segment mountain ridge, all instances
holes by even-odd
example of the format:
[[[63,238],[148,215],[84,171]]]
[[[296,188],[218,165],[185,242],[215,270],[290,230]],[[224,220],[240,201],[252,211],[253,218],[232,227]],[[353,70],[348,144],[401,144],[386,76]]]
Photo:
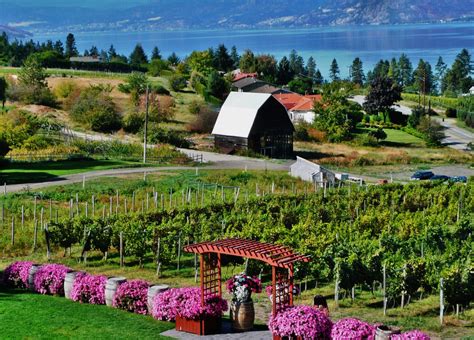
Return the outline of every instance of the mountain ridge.
[[[218,29],[273,28],[299,28],[332,25],[367,25],[400,24],[474,20],[474,0],[400,0],[396,1],[382,0],[341,0],[336,2],[328,0],[302,0],[291,2],[280,0],[149,0],[148,4],[142,1],[134,7],[131,3],[129,8],[116,8],[112,10],[106,6],[86,7],[68,5],[68,7],[31,5],[27,7],[17,4],[15,0],[0,0],[3,10],[0,16],[0,24],[18,27],[34,32],[61,30],[83,31],[177,29]]]

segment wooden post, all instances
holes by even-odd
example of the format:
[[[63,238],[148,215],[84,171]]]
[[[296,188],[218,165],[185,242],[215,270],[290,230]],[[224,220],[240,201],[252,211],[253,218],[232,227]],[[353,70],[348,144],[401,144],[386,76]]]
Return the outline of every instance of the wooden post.
[[[113,212],[113,200],[111,196],[109,196],[109,216],[112,216]]]
[[[180,271],[180,265],[181,249],[181,233],[179,234],[178,243],[178,253],[177,266],[177,270]]]
[[[277,275],[275,266],[272,266],[272,296],[273,294],[272,303],[272,315],[275,316],[276,316],[277,312],[276,297],[276,275]]]
[[[339,296],[339,264],[337,264],[335,276],[335,289],[334,294],[335,304],[335,308],[338,309],[339,305],[338,306]]]
[[[44,227],[44,218],[43,220],[44,213],[44,209],[42,206],[40,214],[40,224],[42,230]]]
[[[127,214],[127,199],[125,196],[124,201],[124,213]]]
[[[160,253],[161,239],[159,236],[157,243],[157,256],[156,254],[157,262],[157,267],[156,276],[159,277],[160,273],[161,262],[160,261]]]
[[[85,205],[85,217],[88,218],[88,202],[86,202]]]
[[[24,225],[24,207],[22,204],[21,209],[21,227],[23,231]]]
[[[33,251],[36,251],[37,245],[37,221],[35,221],[34,223],[34,227],[33,244]]]
[[[134,212],[135,210],[135,191],[133,191],[132,196],[132,204],[131,211]]]
[[[440,278],[440,309],[439,313],[440,321],[440,325],[443,326],[444,320],[444,282],[443,278]]]
[[[83,191],[85,189],[85,185],[86,181],[85,175],[83,175],[82,186]]]
[[[15,243],[15,220],[14,215],[12,215],[11,230],[11,245],[13,246]]]
[[[78,193],[76,193],[76,214],[79,215],[79,200]]]
[[[120,266],[121,268],[124,267],[123,247],[123,232],[120,232],[119,235],[119,246],[120,262]]]
[[[384,263],[383,268],[383,313],[385,317],[386,315],[387,306],[386,289],[386,266]]]
[[[34,196],[34,205],[33,218],[35,223],[37,218],[37,216],[36,218],[37,202],[37,198],[38,197]]]
[[[48,225],[46,225],[44,229],[45,237],[47,252],[47,258],[49,261],[51,256],[50,243],[49,236]]]
[[[115,214],[118,215],[119,205],[120,202],[119,197],[119,192],[120,191],[116,190],[116,205]]]

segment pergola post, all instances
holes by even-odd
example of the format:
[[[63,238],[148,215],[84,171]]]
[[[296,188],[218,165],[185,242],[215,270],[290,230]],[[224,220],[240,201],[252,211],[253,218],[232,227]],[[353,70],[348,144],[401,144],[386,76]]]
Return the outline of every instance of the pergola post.
[[[201,296],[201,306],[203,307],[205,306],[204,287],[204,258],[205,254],[200,254],[200,278]]]
[[[273,294],[272,303],[272,315],[275,317],[277,313],[277,309],[276,298],[277,294],[276,287],[276,275],[277,275],[275,266],[272,266],[272,296]]]

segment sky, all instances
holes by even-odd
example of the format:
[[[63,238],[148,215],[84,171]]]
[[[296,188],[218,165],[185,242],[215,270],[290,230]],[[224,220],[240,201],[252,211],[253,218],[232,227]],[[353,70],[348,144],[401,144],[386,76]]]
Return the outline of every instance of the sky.
[[[15,4],[20,6],[31,7],[49,7],[53,6],[70,7],[76,7],[78,6],[82,7],[99,8],[103,7],[112,6],[115,8],[124,8],[131,7],[142,4],[151,2],[151,0],[86,0],[0,0],[0,4]]]

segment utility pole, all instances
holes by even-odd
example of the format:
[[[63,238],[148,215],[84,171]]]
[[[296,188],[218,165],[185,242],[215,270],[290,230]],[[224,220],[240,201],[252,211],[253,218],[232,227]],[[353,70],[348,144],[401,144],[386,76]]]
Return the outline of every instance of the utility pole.
[[[143,159],[143,163],[146,164],[147,152],[147,137],[148,121],[149,101],[149,86],[147,83],[146,90],[146,105],[145,114],[144,133],[144,140]]]

